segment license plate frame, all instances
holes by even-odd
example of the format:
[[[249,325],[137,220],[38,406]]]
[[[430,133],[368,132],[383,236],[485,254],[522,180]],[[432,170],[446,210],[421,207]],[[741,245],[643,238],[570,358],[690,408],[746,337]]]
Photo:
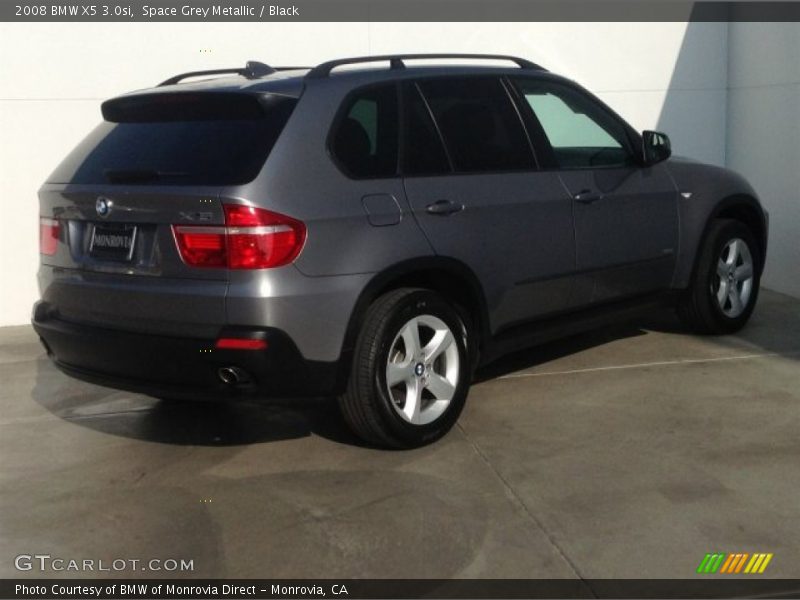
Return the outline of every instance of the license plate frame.
[[[101,260],[112,260],[122,262],[130,262],[133,256],[138,229],[136,225],[128,224],[117,224],[95,223],[92,228],[92,233],[89,246],[89,256]],[[120,238],[121,242],[117,243],[116,238]]]

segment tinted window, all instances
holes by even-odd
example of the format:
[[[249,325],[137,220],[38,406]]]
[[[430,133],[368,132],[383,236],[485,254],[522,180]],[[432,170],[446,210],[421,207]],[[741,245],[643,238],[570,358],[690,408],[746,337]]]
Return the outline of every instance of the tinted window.
[[[535,165],[532,152],[519,117],[506,91],[499,80],[494,78],[477,78],[451,79],[420,81],[420,87],[432,110],[456,170],[462,172],[479,172],[530,169]]]
[[[446,173],[450,171],[448,158],[440,137],[430,116],[428,109],[415,84],[405,84],[404,89],[404,103],[405,117],[403,172],[407,175],[428,175]]]
[[[347,101],[343,117],[337,125],[332,142],[332,152],[342,168],[351,176],[366,178],[391,177],[396,175],[398,158],[398,113],[397,90],[394,84],[362,90]]]
[[[104,121],[79,144],[54,171],[47,181],[61,183],[92,184],[107,183],[180,185],[235,185],[251,181],[259,172],[296,104],[296,99],[279,96],[262,97],[225,94],[198,94],[179,93],[135,96],[107,102],[103,106]]]
[[[518,83],[520,90],[536,116],[551,147],[556,161],[562,168],[584,168],[623,166],[633,163],[633,158],[623,126],[600,106],[579,92],[569,88],[544,82],[522,81]]]

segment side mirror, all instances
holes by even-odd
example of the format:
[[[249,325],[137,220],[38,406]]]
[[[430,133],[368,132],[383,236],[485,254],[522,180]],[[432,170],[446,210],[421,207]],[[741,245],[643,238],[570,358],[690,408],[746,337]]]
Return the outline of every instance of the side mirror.
[[[645,165],[652,165],[667,159],[671,156],[671,142],[666,134],[660,132],[645,130],[642,135],[643,145],[642,151],[643,155],[643,160]]]

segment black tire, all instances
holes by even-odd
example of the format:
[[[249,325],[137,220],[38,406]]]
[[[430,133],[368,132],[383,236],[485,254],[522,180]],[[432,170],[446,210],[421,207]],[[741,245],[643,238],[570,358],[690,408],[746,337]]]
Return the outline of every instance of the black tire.
[[[750,318],[758,297],[762,259],[757,241],[751,230],[740,221],[729,219],[715,219],[710,225],[709,229],[700,247],[695,269],[688,289],[683,292],[678,300],[677,311],[683,322],[695,332],[706,334],[727,334],[735,332],[742,328]],[[717,299],[715,290],[719,289],[719,277],[717,273],[717,263],[728,244],[737,238],[745,243],[750,254],[752,265],[752,281],[749,297],[741,313],[735,316],[726,314]]]
[[[395,448],[411,448],[431,443],[447,433],[457,421],[465,402],[472,374],[467,351],[468,331],[458,312],[440,294],[424,289],[402,288],[387,293],[376,300],[368,309],[358,336],[350,375],[346,391],[339,399],[340,409],[347,424],[362,439],[377,446]],[[453,335],[458,358],[455,390],[444,412],[428,424],[412,424],[398,415],[398,402],[392,396],[386,380],[387,361],[395,339],[412,318],[428,314],[442,321]]]

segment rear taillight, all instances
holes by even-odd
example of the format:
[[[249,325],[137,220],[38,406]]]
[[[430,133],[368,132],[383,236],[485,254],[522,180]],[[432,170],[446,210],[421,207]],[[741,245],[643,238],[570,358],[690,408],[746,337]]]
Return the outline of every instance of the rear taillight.
[[[186,264],[193,266],[222,268],[227,267],[225,227],[209,227],[173,226],[175,238],[182,258]]]
[[[40,253],[44,255],[51,256],[56,254],[60,230],[60,225],[58,221],[50,218],[40,217]]]
[[[224,205],[226,226],[221,227],[173,225],[174,235],[182,258],[186,264],[199,267],[225,267],[233,269],[260,269],[278,267],[291,263],[299,254],[305,241],[306,229],[302,222],[278,213],[259,208],[237,205]]]

